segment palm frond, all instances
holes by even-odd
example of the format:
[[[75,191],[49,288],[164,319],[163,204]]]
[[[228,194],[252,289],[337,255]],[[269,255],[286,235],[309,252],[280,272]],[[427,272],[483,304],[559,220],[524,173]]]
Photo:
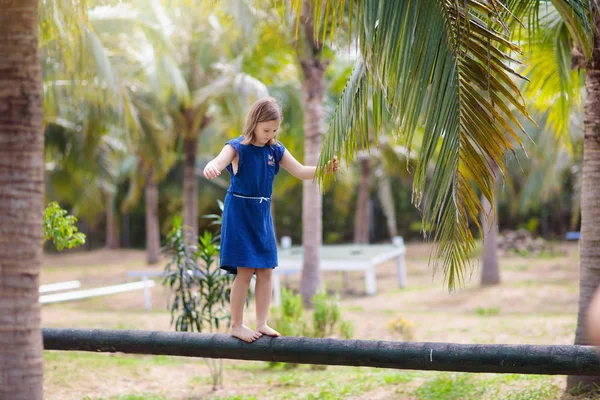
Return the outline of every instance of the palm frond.
[[[526,52],[526,65],[521,72],[529,77],[529,81],[523,88],[523,93],[527,99],[531,99],[530,105],[537,114],[547,116],[548,122],[545,126],[556,133],[556,137],[561,139],[560,144],[565,143],[571,148],[570,131],[570,123],[573,113],[580,110],[583,96],[584,84],[584,71],[572,69],[571,65],[572,49],[572,38],[569,32],[567,24],[560,14],[553,6],[549,4],[540,22],[538,35],[522,35],[520,39]]]
[[[547,18],[549,14],[558,13],[575,45],[580,48],[587,60],[591,57],[593,48],[593,40],[595,28],[593,17],[595,9],[600,11],[597,0],[505,0],[503,16],[513,16],[512,22],[519,21],[525,21],[522,25],[525,29],[515,29],[511,32],[518,37],[525,35],[536,38],[543,34],[543,20]]]
[[[416,128],[422,124],[424,132],[415,172],[413,202],[423,210],[424,235],[437,243],[434,265],[442,270],[450,290],[464,282],[475,246],[469,220],[476,222],[481,206],[478,193],[482,193],[493,203],[495,177],[490,162],[503,167],[504,154],[512,149],[511,138],[520,144],[519,131],[524,132],[515,115],[528,115],[514,78],[519,76],[509,65],[513,60],[503,49],[520,54],[520,48],[504,36],[504,28],[493,29],[491,16],[498,20],[501,11],[496,0],[478,1],[461,1],[389,2],[369,0],[359,3],[353,13],[353,23],[360,53],[360,60],[348,82],[332,118],[319,163],[319,181],[326,181],[323,165],[334,155],[339,155],[351,162],[360,144],[367,144],[369,128],[379,130],[387,120],[394,124],[396,133],[406,136],[407,147],[411,150]],[[427,180],[427,167],[435,155],[438,159],[431,178]],[[335,24],[330,14],[329,18],[320,10],[326,24]],[[366,111],[370,105],[373,110],[372,121]],[[333,1],[325,4],[333,7]]]

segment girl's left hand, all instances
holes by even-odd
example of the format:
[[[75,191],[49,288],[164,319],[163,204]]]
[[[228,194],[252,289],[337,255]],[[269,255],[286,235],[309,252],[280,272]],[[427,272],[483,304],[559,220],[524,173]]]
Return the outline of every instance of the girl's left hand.
[[[337,172],[340,170],[338,158],[336,157],[333,158],[333,159],[328,162],[328,172],[330,173]]]

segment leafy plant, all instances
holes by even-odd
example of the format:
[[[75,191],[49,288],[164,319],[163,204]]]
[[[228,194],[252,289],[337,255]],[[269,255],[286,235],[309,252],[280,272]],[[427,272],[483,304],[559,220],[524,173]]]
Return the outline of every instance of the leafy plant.
[[[176,331],[193,332],[217,332],[222,325],[222,321],[229,323],[230,315],[227,305],[230,300],[230,276],[222,272],[218,267],[216,262],[219,252],[218,242],[214,240],[213,234],[207,231],[202,236],[198,237],[197,244],[187,244],[184,238],[184,231],[181,219],[176,217],[171,231],[168,236],[163,251],[171,256],[171,260],[165,268],[165,278],[163,284],[168,286],[174,294],[172,303],[169,307],[171,312],[171,324],[175,326]],[[214,390],[222,384],[222,360],[205,359],[211,372]]]
[[[77,219],[75,216],[69,215],[67,211],[61,208],[57,202],[51,202],[44,211],[44,241],[52,240],[55,245],[57,250],[61,251],[65,248],[70,249],[84,244],[86,235],[78,231],[78,229],[75,225]]]
[[[220,200],[218,198],[217,202],[220,210],[221,210],[221,214],[211,214],[203,215],[203,218],[209,219],[213,220],[210,225],[217,225],[219,229],[219,234],[214,237],[215,242],[220,240],[220,231],[222,223],[222,215],[224,208],[224,203]]]
[[[313,337],[323,338],[328,336],[334,334],[334,330],[339,324],[341,316],[337,298],[330,299],[325,291],[319,291],[312,299],[314,308],[312,322],[313,320]]]
[[[282,288],[281,297],[281,306],[273,311],[275,325],[281,334],[285,336],[299,336],[323,338],[338,335],[346,339],[350,339],[353,335],[353,327],[351,322],[342,320],[341,313],[337,297],[329,297],[326,291],[322,291],[313,296],[312,302],[314,307],[311,326],[310,327],[305,316],[304,302],[301,294],[295,294],[289,289]],[[298,364],[283,363],[284,368],[294,368]],[[273,362],[269,364],[271,367],[281,364]],[[313,366],[314,369],[323,368],[325,366]]]

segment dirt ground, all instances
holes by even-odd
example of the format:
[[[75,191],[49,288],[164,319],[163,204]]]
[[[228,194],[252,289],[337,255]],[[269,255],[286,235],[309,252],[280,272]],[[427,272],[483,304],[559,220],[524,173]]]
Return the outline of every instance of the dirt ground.
[[[428,261],[430,245],[420,244],[407,244],[407,287],[401,290],[397,284],[395,264],[391,262],[377,268],[377,296],[364,295],[364,276],[359,273],[342,274],[334,273],[323,275],[328,289],[340,293],[343,318],[352,321],[356,339],[403,340],[402,336],[389,331],[386,326],[390,320],[401,317],[412,325],[412,341],[472,343],[571,344],[574,338],[578,296],[578,257],[576,244],[555,244],[557,256],[538,258],[507,256],[501,258],[501,286],[479,287],[479,269],[474,269],[470,280],[462,289],[448,293],[439,274],[434,276]],[[45,390],[49,399],[108,398],[134,392],[161,393],[169,399],[192,398],[248,399],[262,394],[285,376],[278,372],[263,372],[261,364],[226,361],[226,382],[234,382],[215,393],[210,390],[208,368],[199,360],[106,355],[89,358],[83,353],[73,353],[69,356],[55,352],[46,352]],[[152,291],[153,311],[145,311],[142,291],[133,292],[73,302],[44,305],[42,309],[42,327],[59,327],[119,329],[139,329],[171,331],[170,316],[166,309],[169,294],[159,281]],[[126,277],[126,271],[144,269],[162,270],[165,264],[146,266],[144,252],[132,250],[100,251],[45,256],[41,278],[43,284],[79,279],[85,288],[123,283],[134,280]],[[356,399],[419,398],[397,394],[402,383],[373,387],[365,383],[364,392],[343,397]],[[365,381],[397,379],[374,374],[370,379],[367,370],[348,371],[348,380],[355,380],[366,376]],[[564,386],[564,376],[545,381],[560,387]],[[427,375],[415,375],[409,385],[419,385]],[[291,288],[298,288],[298,277],[292,277],[288,283]],[[253,323],[253,308],[247,310],[248,322]],[[285,392],[286,384],[277,383],[277,390]],[[333,367],[332,379],[340,371]],[[514,383],[500,383],[511,388]],[[149,395],[134,398],[154,398]]]

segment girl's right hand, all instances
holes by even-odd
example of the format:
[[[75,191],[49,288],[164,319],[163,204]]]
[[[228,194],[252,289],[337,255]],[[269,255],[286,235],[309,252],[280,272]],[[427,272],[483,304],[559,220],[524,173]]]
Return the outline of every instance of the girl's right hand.
[[[209,179],[213,179],[217,177],[221,174],[220,170],[214,165],[213,161],[212,161],[208,163],[204,169],[203,173],[206,178]]]

